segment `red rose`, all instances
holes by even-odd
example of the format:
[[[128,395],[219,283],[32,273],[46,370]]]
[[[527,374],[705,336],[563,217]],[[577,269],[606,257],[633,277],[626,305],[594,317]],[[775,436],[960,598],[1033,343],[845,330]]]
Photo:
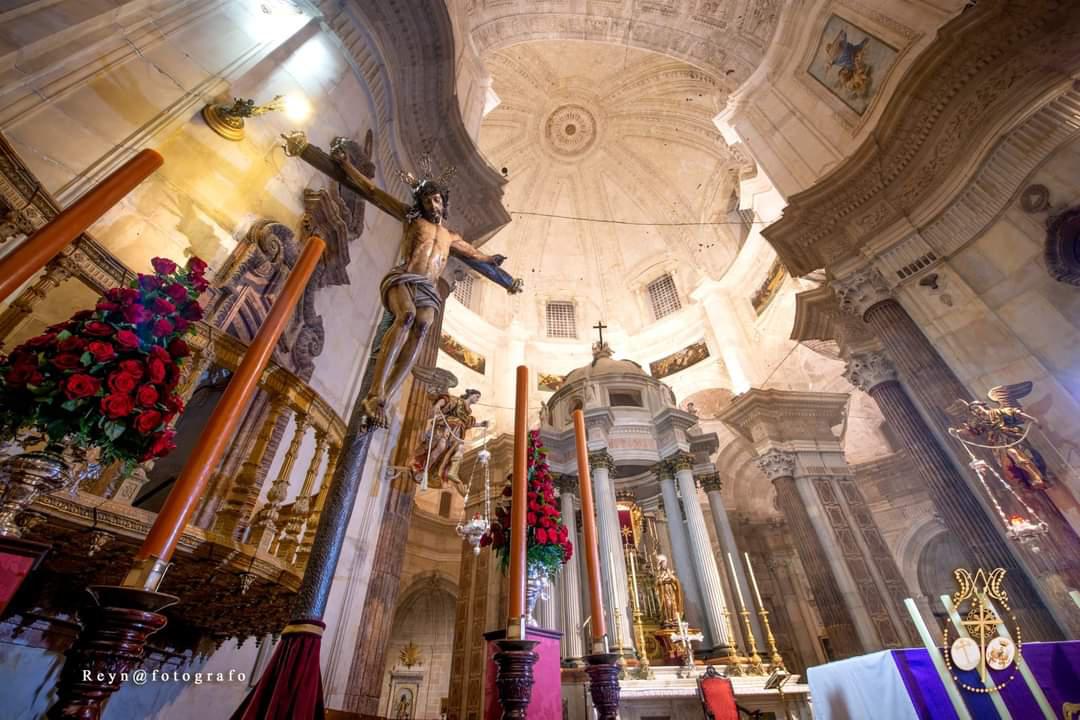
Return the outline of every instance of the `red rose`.
[[[163,286],[162,280],[155,276],[140,274],[138,277],[138,287],[144,291],[151,292],[158,290]]]
[[[83,330],[87,335],[98,337],[109,337],[114,333],[114,329],[112,326],[105,323],[94,321],[86,324]]]
[[[40,335],[27,340],[25,344],[30,347],[38,348],[46,346],[50,344],[55,340],[56,336],[54,333],[45,333],[47,334]]]
[[[175,434],[172,430],[168,430],[153,435],[148,449],[141,460],[145,461],[155,458],[162,457],[176,448],[174,440]]]
[[[35,366],[29,365],[16,365],[9,370],[5,376],[6,383],[14,387],[22,387],[28,384],[35,384],[39,383],[42,377],[40,373]]]
[[[140,343],[137,335],[133,332],[129,330],[121,330],[116,333],[115,342],[121,349],[128,350],[133,350],[138,348]]]
[[[144,384],[139,387],[136,394],[136,400],[139,406],[146,408],[152,408],[159,398],[159,392],[152,384]]]
[[[191,302],[185,306],[181,311],[181,317],[190,321],[197,321],[203,319],[203,311],[201,305],[197,302]]]
[[[170,395],[164,401],[166,406],[171,414],[174,415],[182,413],[185,407],[181,398],[176,395]]]
[[[171,356],[178,359],[188,357],[190,354],[190,348],[186,342],[178,338],[177,338],[169,343],[168,350]]]
[[[190,272],[196,275],[203,275],[208,267],[207,263],[198,257],[191,257],[187,263],[187,267]]]
[[[120,362],[119,367],[121,371],[132,376],[137,380],[141,379],[145,373],[143,363],[138,360],[128,359]]]
[[[76,321],[84,321],[89,319],[93,316],[93,311],[89,310],[82,310],[75,313],[71,316],[71,320]]]
[[[151,259],[151,263],[154,269],[158,274],[165,275],[170,275],[176,272],[177,268],[176,263],[165,258],[158,257]]]
[[[145,410],[137,416],[134,421],[134,427],[140,434],[147,435],[156,429],[162,423],[162,414],[156,410]]]
[[[162,383],[166,376],[166,364],[157,358],[151,358],[147,363],[147,365],[149,380],[154,383]]]
[[[171,357],[167,350],[160,346],[154,345],[149,348],[149,357],[152,358],[161,360],[163,362],[167,362],[171,361]]]
[[[535,513],[529,512],[527,515],[527,524],[531,526],[536,524],[536,517]]]
[[[129,394],[115,393],[103,397],[100,401],[100,409],[108,418],[113,420],[127,416],[134,410],[134,402]]]
[[[83,373],[76,373],[67,378],[64,383],[64,390],[67,397],[73,400],[92,396],[96,394],[102,385],[99,379]]]
[[[104,312],[114,312],[120,310],[120,304],[106,300],[99,300],[96,305],[96,310]]]
[[[151,312],[144,306],[139,304],[132,304],[125,307],[122,312],[123,317],[126,322],[136,325],[150,321],[153,317]]]
[[[69,353],[79,353],[86,346],[86,342],[84,339],[77,336],[71,336],[59,343],[58,348],[60,352]]]
[[[160,297],[152,299],[151,307],[154,312],[161,315],[169,315],[175,312],[176,310],[175,306],[170,302]]]
[[[191,282],[193,287],[197,292],[201,293],[205,291],[209,287],[209,283],[200,275],[196,275],[191,278]]]
[[[117,356],[114,348],[110,343],[101,341],[90,342],[87,348],[93,357],[95,362],[102,363],[112,360]]]
[[[481,537],[480,544],[481,547],[486,547],[492,544],[492,537],[490,533],[486,533]]]
[[[528,507],[530,511],[537,512],[540,510],[540,505],[535,501],[528,502]]]
[[[73,353],[62,353],[53,358],[51,362],[56,367],[62,370],[72,370],[81,366],[80,355]]]
[[[547,531],[543,528],[538,528],[535,532],[537,542],[541,544],[546,544],[548,540],[548,535]]]
[[[165,291],[168,296],[177,304],[183,303],[189,299],[189,291],[185,286],[179,283],[172,283]]]
[[[163,319],[158,319],[153,326],[153,333],[155,337],[162,338],[168,337],[174,330],[174,326],[169,320]]]
[[[110,390],[114,393],[130,394],[137,387],[138,383],[135,377],[122,371],[117,371],[110,374],[108,378],[108,385]]]
[[[186,332],[190,325],[188,321],[182,318],[177,318],[174,322],[175,327],[174,328],[176,332],[182,334]]]
[[[123,305],[130,304],[139,300],[139,292],[133,288],[122,287],[120,288],[112,288],[106,292],[106,297],[111,301]]]

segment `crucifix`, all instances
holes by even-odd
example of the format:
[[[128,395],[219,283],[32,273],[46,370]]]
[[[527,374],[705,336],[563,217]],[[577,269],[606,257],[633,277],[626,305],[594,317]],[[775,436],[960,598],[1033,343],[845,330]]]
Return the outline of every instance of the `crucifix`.
[[[1001,622],[995,611],[989,608],[985,597],[982,593],[977,591],[970,611],[962,623],[969,633],[978,635],[980,651],[980,679],[985,682],[987,675],[986,648],[988,641],[988,634],[991,638],[997,636],[997,626]]]
[[[701,633],[690,633],[688,624],[685,619],[679,618],[678,625],[679,634],[676,636],[679,642],[684,646],[685,654],[685,663],[683,667],[680,671],[680,677],[684,671],[691,678],[694,672],[694,666],[693,651],[691,643],[694,641],[700,641],[704,638]]]
[[[335,138],[328,153],[308,143],[304,133],[299,131],[284,135],[286,155],[299,157],[316,169],[334,179],[403,224],[402,261],[385,275],[379,286],[383,306],[392,317],[392,323],[383,337],[378,350],[371,387],[360,405],[371,427],[388,427],[387,406],[415,364],[422,344],[443,302],[435,285],[452,253],[479,273],[503,287],[511,294],[521,292],[523,283],[500,268],[506,257],[482,253],[445,225],[448,209],[447,172],[437,178],[428,177],[429,166],[422,177],[402,173],[402,179],[412,190],[411,204],[400,200],[378,187],[349,160],[346,138]]]

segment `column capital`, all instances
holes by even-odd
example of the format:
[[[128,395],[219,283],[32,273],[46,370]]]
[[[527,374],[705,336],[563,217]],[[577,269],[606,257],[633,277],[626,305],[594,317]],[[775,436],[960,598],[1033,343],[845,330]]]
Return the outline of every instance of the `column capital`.
[[[603,468],[608,470],[613,473],[615,469],[615,460],[606,448],[598,451],[590,452],[588,456],[589,465],[591,470]]]
[[[679,451],[663,459],[668,468],[673,473],[685,470],[692,470],[695,458],[690,453]]]
[[[552,473],[554,484],[561,494],[575,494],[579,489],[579,480],[577,476],[557,473]]]
[[[718,472],[713,472],[697,475],[696,479],[698,483],[707,493],[712,492],[720,492],[722,489],[723,482]]]
[[[756,463],[763,473],[772,481],[785,477],[793,477],[795,465],[795,453],[774,449],[769,450],[762,454],[756,459]]]
[[[872,267],[865,267],[843,278],[834,279],[830,282],[839,300],[840,308],[854,315],[862,320],[869,309],[882,302],[893,298],[893,293],[877,270]]]
[[[874,388],[883,383],[897,380],[897,373],[894,365],[883,351],[868,351],[849,355],[843,376],[862,391],[868,393]]]
[[[659,481],[674,479],[673,478],[673,471],[669,464],[666,461],[662,460],[655,464],[652,469],[657,475]]]

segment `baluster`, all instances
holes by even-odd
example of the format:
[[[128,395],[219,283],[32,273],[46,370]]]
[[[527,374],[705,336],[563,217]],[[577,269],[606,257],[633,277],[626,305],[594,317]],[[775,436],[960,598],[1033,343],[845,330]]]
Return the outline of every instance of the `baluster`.
[[[274,481],[267,496],[267,502],[257,514],[252,524],[252,529],[247,543],[257,546],[257,550],[268,551],[278,532],[281,505],[286,496],[290,477],[300,445],[308,428],[309,419],[307,415],[297,412],[296,417],[296,428],[277,477]]]
[[[313,488],[327,442],[326,430],[318,429],[316,433],[316,446],[301,489],[294,501],[285,526],[284,534],[275,554],[287,562],[291,562],[299,544],[302,533],[313,503]]]
[[[75,269],[71,260],[64,256],[60,256],[49,263],[40,277],[20,293],[0,315],[0,347],[3,347],[5,339],[19,327],[32,312],[38,303],[63,282],[71,277]]]
[[[311,553],[315,534],[325,502],[327,491],[332,480],[341,451],[341,445],[331,444],[328,450],[326,468],[323,474],[323,479],[304,528],[303,538],[297,553],[296,565],[301,568],[305,566]]]
[[[198,382],[204,372],[208,369],[215,359],[215,349],[212,344],[208,342],[207,346],[200,350],[192,348],[192,355],[187,363],[176,391],[185,404],[189,401],[198,386]]]
[[[262,487],[257,483],[258,473],[267,453],[275,427],[285,406],[285,398],[280,396],[271,396],[268,412],[256,438],[253,448],[227,492],[225,500],[215,519],[214,531],[231,537],[236,535],[242,521],[246,520],[254,510]]]

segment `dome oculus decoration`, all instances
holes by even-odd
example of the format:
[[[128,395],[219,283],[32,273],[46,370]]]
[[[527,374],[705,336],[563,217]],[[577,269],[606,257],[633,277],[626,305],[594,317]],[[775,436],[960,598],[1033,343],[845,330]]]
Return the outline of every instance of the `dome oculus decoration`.
[[[597,137],[597,122],[594,114],[583,106],[578,104],[565,104],[556,108],[548,117],[544,125],[544,138],[547,146],[555,156],[565,158],[578,158],[589,152],[595,144]]]

